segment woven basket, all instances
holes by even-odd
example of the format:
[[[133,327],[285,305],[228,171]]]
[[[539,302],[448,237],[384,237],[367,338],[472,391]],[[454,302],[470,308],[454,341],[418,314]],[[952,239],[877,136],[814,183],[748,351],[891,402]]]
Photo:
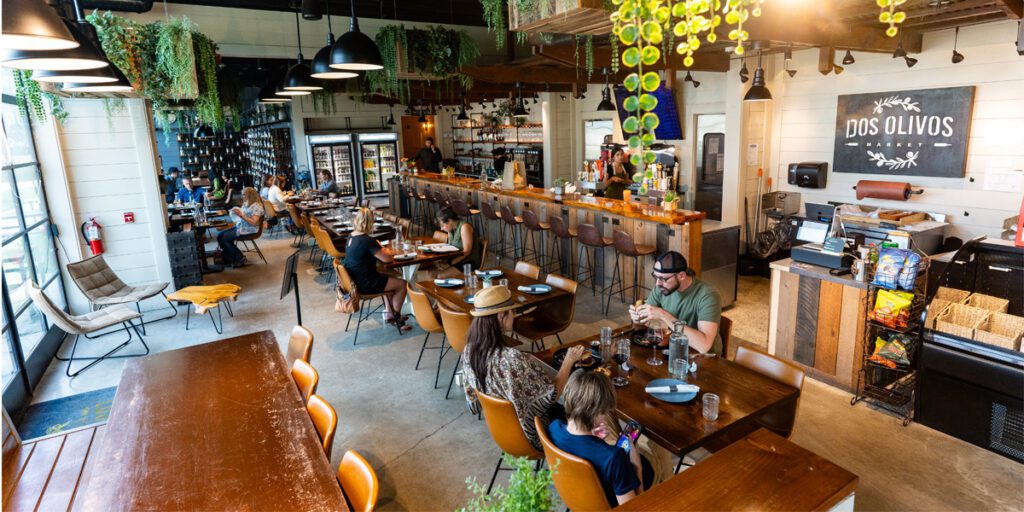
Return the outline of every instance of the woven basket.
[[[953,303],[962,303],[971,293],[967,291],[954,288],[944,287],[939,287],[934,296],[935,299],[941,299]]]
[[[925,325],[926,328],[933,329],[935,328],[935,321],[938,316],[945,311],[948,307],[954,303],[948,300],[938,298],[934,298],[931,302],[928,307]]]
[[[936,317],[935,322],[935,330],[969,339],[973,338],[975,328],[985,320],[991,312],[986,310],[960,304],[951,304],[944,312]]]
[[[1021,339],[1024,334],[1024,318],[1004,313],[993,312],[976,328],[974,339],[980,341],[1012,350],[1020,350]]]
[[[1001,298],[977,293],[972,293],[963,304],[994,312],[1007,313],[1009,301]]]

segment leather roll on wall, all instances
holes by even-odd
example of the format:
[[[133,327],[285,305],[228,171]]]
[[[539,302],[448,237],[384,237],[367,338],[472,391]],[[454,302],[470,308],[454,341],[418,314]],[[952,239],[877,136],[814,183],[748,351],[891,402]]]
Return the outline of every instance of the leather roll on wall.
[[[895,182],[864,180],[859,180],[856,186],[856,196],[858,200],[869,198],[896,200],[907,200],[912,192],[910,183],[904,182]]]

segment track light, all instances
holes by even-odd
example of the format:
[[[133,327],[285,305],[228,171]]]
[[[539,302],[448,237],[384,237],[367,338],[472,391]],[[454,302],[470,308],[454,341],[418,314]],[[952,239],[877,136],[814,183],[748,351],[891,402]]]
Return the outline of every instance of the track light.
[[[847,49],[847,50],[843,59],[842,62],[843,65],[850,65],[855,63],[855,59],[852,54],[851,50]]]
[[[838,64],[833,63],[833,70],[836,75],[838,75],[842,74],[845,69],[844,67]]]
[[[904,48],[902,44],[902,37],[898,42],[897,46],[891,58],[899,58],[906,57],[907,53]]]
[[[959,27],[956,27],[955,31],[954,42],[954,47],[951,60],[952,64],[958,64],[964,60],[964,55],[957,51],[958,35],[959,31]]]
[[[739,76],[742,83],[746,83],[749,79],[749,72],[745,62],[745,57],[742,61],[742,66],[739,72]]]
[[[691,82],[695,88],[699,87],[701,83],[693,78],[693,77],[690,71],[688,70],[684,78],[684,82]]]
[[[918,59],[907,56],[905,58],[906,67],[911,68],[918,63]]]
[[[560,99],[561,101],[565,101],[567,100],[567,96],[564,94],[560,94]]]
[[[784,70],[792,79],[798,71],[794,69],[790,69],[790,66],[792,58],[792,48],[789,44],[784,51]]]

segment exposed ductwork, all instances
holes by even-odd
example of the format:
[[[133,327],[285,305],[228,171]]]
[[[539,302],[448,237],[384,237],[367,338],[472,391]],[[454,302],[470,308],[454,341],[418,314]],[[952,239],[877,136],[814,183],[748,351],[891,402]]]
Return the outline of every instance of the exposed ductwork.
[[[127,12],[142,13],[149,12],[153,6],[154,0],[80,0],[80,5],[85,9],[96,9]]]

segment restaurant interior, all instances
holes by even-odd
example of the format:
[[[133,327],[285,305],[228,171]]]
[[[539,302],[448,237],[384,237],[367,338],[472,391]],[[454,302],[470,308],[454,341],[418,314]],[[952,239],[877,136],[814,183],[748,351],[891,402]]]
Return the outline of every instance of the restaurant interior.
[[[1020,0],[2,0],[2,26],[3,510],[1021,510],[1024,500],[1024,6]]]

